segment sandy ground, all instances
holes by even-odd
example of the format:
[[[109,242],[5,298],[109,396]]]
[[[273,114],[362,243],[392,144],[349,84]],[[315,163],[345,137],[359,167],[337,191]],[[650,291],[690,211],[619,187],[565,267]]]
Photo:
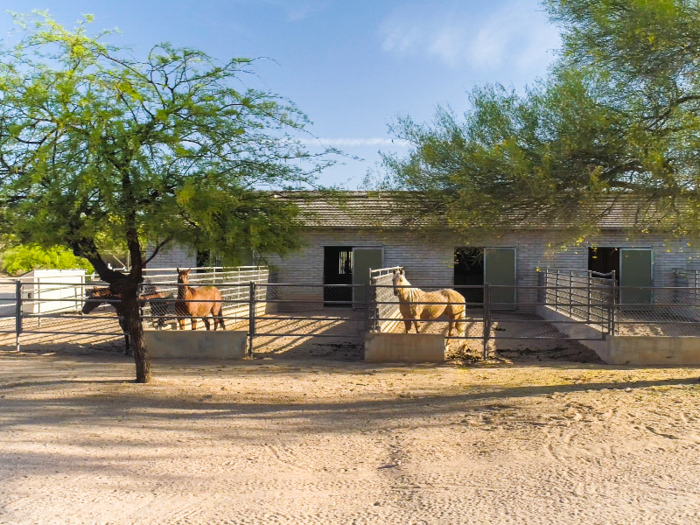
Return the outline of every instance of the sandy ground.
[[[288,359],[281,355],[240,362],[161,362],[154,365],[154,381],[148,385],[132,384],[133,363],[110,346],[60,346],[22,354],[0,351],[0,523],[358,523],[692,523],[700,521],[700,388],[698,368],[635,369],[548,359],[546,354],[515,353],[509,365],[382,366],[316,359]]]

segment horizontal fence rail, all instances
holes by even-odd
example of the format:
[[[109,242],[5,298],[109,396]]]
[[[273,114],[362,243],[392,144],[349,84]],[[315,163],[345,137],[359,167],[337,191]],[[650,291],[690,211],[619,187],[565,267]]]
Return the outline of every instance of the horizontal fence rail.
[[[463,312],[455,319],[426,315],[426,308],[445,309],[445,301],[421,299],[401,303],[400,290],[408,287],[393,286],[393,275],[400,267],[370,270],[368,284],[270,283],[270,271],[263,267],[243,267],[229,270],[192,272],[188,285],[177,284],[176,275],[165,270],[151,273],[140,287],[140,315],[146,330],[206,329],[210,328],[243,331],[248,335],[248,351],[288,338],[342,339],[360,345],[367,333],[415,332],[417,323],[421,333],[441,333],[450,341],[481,341],[486,356],[491,341],[551,339],[601,340],[610,335],[683,335],[700,337],[700,289],[690,277],[678,271],[674,287],[619,287],[614,273],[600,274],[578,270],[546,269],[539,273],[539,283],[531,285],[460,285],[459,292],[473,299],[459,301]],[[22,341],[69,343],[96,339],[113,341],[125,336],[125,324],[120,314],[120,298],[99,296],[109,288],[101,282],[77,283],[0,281],[0,340],[19,349]],[[185,286],[195,290],[211,286],[218,288],[221,298],[186,296]],[[193,309],[208,302],[217,314],[202,322]],[[553,321],[532,313],[543,307],[562,315]],[[571,337],[567,328],[589,326],[588,336]],[[455,286],[447,283],[442,286],[426,286],[421,289],[427,293]],[[517,304],[508,298],[518,297]]]

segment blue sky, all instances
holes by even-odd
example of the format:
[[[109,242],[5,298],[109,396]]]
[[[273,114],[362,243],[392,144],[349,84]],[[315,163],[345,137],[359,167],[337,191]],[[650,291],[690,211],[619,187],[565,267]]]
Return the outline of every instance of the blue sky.
[[[545,74],[560,40],[555,27],[549,24],[537,0],[450,1],[284,0],[1,0],[5,10],[24,12],[34,9],[46,9],[63,25],[72,25],[83,13],[95,14],[94,30],[118,27],[122,34],[110,37],[110,41],[145,53],[154,42],[168,41],[177,46],[196,47],[221,60],[233,57],[262,58],[254,64],[260,80],[249,80],[251,86],[270,90],[293,100],[314,122],[308,129],[320,143],[331,145],[365,160],[345,160],[346,165],[329,168],[320,181],[356,189],[379,158],[377,150],[407,153],[406,146],[391,142],[386,126],[398,115],[410,114],[416,121],[430,120],[438,104],[452,106],[458,113],[467,109],[467,92],[475,85],[495,81],[520,89]],[[4,38],[12,26],[11,16],[0,12],[0,33]],[[308,147],[318,148],[316,139],[311,139]]]

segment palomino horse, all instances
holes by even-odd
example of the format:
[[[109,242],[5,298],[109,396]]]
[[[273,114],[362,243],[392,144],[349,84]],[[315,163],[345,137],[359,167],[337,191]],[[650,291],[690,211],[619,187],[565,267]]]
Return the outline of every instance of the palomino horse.
[[[178,269],[178,291],[177,300],[175,304],[175,311],[178,318],[178,323],[181,330],[185,330],[185,317],[190,317],[192,330],[196,330],[196,318],[201,317],[208,331],[210,328],[210,323],[207,316],[211,313],[214,320],[214,330],[217,330],[217,323],[221,324],[222,329],[225,329],[222,311],[222,298],[218,288],[211,286],[207,286],[196,288],[188,286],[191,269],[185,270]]]
[[[86,290],[87,298],[82,309],[82,314],[89,314],[104,303],[110,304],[115,308],[119,324],[124,334],[125,342],[125,346],[124,355],[130,355],[130,339],[121,302],[122,298],[120,294],[112,292],[109,288],[104,287],[102,288],[95,287],[90,290]],[[161,328],[163,324],[162,316],[166,314],[168,309],[167,302],[168,296],[157,292],[154,290],[146,290],[146,293],[139,296],[142,301],[148,301],[151,306],[151,312],[158,317],[158,327]]]
[[[417,333],[420,333],[417,319],[426,320],[436,319],[445,313],[449,320],[449,332],[448,336],[452,336],[454,326],[456,323],[458,335],[461,331],[460,324],[464,322],[466,330],[466,303],[464,297],[457,291],[450,289],[446,289],[430,292],[425,292],[418,288],[412,287],[404,274],[404,269],[394,271],[393,279],[394,293],[399,299],[399,307],[402,317],[409,320],[404,320],[405,329],[408,334],[413,321]],[[423,304],[425,303],[438,303],[436,304]]]

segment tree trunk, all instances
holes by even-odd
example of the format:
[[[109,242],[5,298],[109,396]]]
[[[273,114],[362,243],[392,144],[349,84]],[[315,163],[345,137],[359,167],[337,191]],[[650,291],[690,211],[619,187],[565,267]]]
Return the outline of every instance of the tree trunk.
[[[137,236],[133,227],[127,231],[127,237],[132,265],[130,274],[126,276],[110,268],[101,257],[93,239],[77,239],[72,245],[73,252],[77,256],[85,257],[90,261],[102,280],[110,284],[110,290],[121,297],[121,310],[129,336],[136,366],[136,383],[150,383],[151,375],[150,360],[144,339],[144,334],[138,299],[139,286],[142,280],[143,263]]]
[[[151,364],[144,338],[144,332],[142,322],[140,315],[138,299],[138,285],[131,285],[120,287],[120,291],[122,295],[122,306],[126,323],[127,329],[129,333],[136,367],[136,383],[146,383],[150,382],[151,376]]]

